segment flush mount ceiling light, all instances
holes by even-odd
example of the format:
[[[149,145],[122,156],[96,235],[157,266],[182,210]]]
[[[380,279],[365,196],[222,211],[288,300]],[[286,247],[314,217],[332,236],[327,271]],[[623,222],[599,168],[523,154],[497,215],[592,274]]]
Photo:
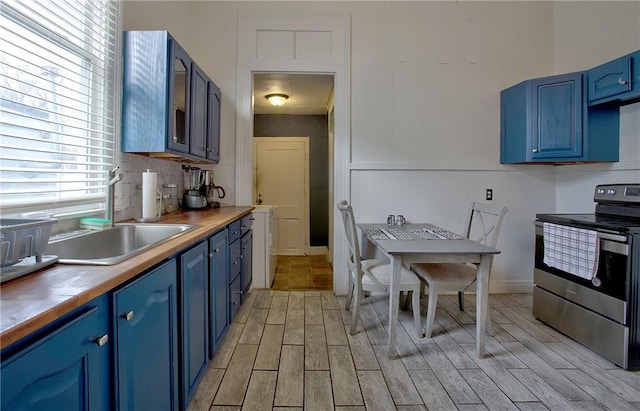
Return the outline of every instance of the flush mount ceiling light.
[[[269,104],[271,104],[275,106],[280,106],[284,104],[289,98],[289,96],[285,94],[277,93],[275,94],[269,94],[264,97],[271,103]]]

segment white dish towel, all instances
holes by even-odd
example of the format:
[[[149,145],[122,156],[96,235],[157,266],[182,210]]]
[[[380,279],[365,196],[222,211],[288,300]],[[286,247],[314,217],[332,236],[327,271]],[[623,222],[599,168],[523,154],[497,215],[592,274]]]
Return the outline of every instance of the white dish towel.
[[[544,262],[546,265],[591,281],[597,272],[599,256],[599,241],[596,231],[583,229],[544,222],[543,227],[544,253]]]

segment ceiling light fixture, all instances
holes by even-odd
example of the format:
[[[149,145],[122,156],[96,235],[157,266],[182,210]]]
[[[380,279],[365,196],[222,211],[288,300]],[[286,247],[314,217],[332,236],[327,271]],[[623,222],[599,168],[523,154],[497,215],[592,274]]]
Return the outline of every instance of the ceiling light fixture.
[[[285,94],[277,93],[275,94],[269,94],[264,97],[271,103],[269,104],[271,104],[275,106],[280,106],[284,104],[289,98],[289,96]]]

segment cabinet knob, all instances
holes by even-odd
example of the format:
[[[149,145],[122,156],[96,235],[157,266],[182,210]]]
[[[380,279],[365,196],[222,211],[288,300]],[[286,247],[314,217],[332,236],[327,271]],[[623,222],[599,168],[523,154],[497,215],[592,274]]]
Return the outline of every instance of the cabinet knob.
[[[214,253],[218,253],[219,251],[219,250],[217,247],[214,251]]]
[[[102,346],[106,345],[109,339],[108,333],[104,335],[99,337],[95,337],[93,340],[93,342],[97,344],[98,346]]]
[[[532,149],[533,154],[534,153],[537,153],[539,151],[537,150],[539,149],[536,148]]]
[[[237,265],[237,261],[233,261],[232,264],[233,265]]]
[[[621,78],[618,79],[618,84],[623,85],[627,84],[627,81]]]
[[[121,317],[128,321],[132,320],[134,316],[134,312],[133,311],[129,311],[129,312],[122,314],[121,313]]]

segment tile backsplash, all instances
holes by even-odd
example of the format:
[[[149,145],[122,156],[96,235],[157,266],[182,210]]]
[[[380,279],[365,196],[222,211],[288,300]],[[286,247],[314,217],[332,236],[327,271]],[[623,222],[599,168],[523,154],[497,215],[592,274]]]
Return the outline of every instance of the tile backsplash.
[[[183,193],[183,175],[181,167],[182,163],[163,159],[158,159],[135,154],[125,153],[121,153],[120,170],[123,174],[123,180],[116,185],[115,197],[115,220],[120,221],[135,218],[140,218],[142,214],[142,173],[148,169],[158,173],[158,189],[164,193],[168,191],[162,185],[172,183],[178,183],[178,194]]]

